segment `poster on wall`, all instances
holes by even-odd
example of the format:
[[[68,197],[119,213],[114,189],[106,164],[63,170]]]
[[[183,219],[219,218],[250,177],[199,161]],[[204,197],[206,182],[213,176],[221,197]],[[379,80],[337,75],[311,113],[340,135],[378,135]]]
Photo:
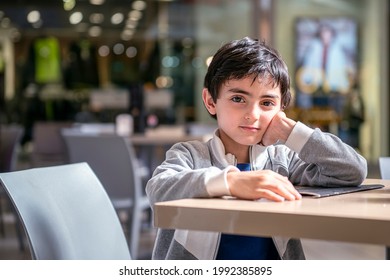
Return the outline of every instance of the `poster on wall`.
[[[295,23],[296,44],[295,49],[295,59],[296,63],[295,74],[296,96],[296,105],[299,107],[309,108],[313,106],[330,106],[335,107],[336,112],[342,110],[343,103],[346,97],[351,91],[357,87],[358,81],[358,68],[357,64],[358,54],[358,42],[357,25],[356,21],[350,18],[342,17],[331,17],[327,18],[298,18]]]

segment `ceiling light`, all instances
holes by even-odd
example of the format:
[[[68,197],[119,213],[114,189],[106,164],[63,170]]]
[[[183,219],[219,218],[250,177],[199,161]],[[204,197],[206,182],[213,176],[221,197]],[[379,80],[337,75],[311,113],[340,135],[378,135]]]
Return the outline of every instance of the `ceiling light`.
[[[130,58],[132,58],[136,56],[137,54],[137,49],[133,46],[131,46],[127,48],[126,51],[126,56]]]
[[[98,52],[100,56],[105,57],[109,55],[110,51],[109,47],[105,45],[104,45],[100,47],[99,46]]]
[[[213,58],[213,56],[211,56],[207,58],[206,61],[206,65],[209,66]]]
[[[75,0],[63,0],[63,7],[65,11],[69,11],[73,9],[74,8],[76,3]]]
[[[80,12],[75,12],[71,14],[69,18],[70,23],[75,25],[76,24],[80,23],[81,22],[83,18],[83,14]]]
[[[132,5],[132,7],[134,10],[138,10],[141,11],[145,9],[146,7],[146,2],[141,0],[136,0],[138,1],[134,1]]]
[[[124,15],[123,14],[118,12],[119,13],[114,13],[116,14],[112,15],[111,19],[111,23],[116,25],[122,23],[124,19]]]
[[[133,35],[134,33],[134,29],[125,29],[124,31],[123,29],[123,34],[129,35]]]
[[[123,54],[124,50],[124,45],[122,43],[118,43],[114,45],[113,48],[113,52],[117,55]]]
[[[128,35],[124,33],[121,33],[120,38],[124,41],[130,41],[133,37],[133,35]]]
[[[126,24],[126,28],[131,29],[133,29],[137,27],[138,23],[137,21],[127,20]]]
[[[96,37],[100,36],[102,32],[102,28],[98,26],[93,26],[89,28],[88,33],[91,37]]]
[[[95,5],[101,5],[106,1],[104,0],[90,0],[90,2],[89,0],[90,4]]]
[[[122,31],[121,35],[121,39],[125,41],[128,41],[132,39],[134,34],[134,30],[132,29],[126,29]]]
[[[89,20],[92,24],[101,24],[104,20],[104,15],[101,13],[94,13],[90,15]]]
[[[39,11],[35,10],[31,11],[30,11],[27,16],[27,21],[30,23],[37,23],[40,19],[41,18],[40,15]]]
[[[129,15],[129,19],[133,20],[137,20],[136,21],[142,18],[142,12],[141,12],[137,10],[131,10],[133,11],[129,12],[128,17]]]

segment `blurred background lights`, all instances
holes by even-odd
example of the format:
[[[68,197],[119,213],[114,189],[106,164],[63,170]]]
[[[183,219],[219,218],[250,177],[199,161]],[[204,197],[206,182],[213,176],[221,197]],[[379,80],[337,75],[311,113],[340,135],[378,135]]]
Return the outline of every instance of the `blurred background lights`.
[[[136,56],[137,54],[137,49],[133,46],[131,46],[127,48],[126,51],[126,56],[130,58],[132,58]]]
[[[108,56],[110,53],[110,48],[108,46],[104,45],[102,46],[100,46],[98,50],[99,55],[103,57]]]
[[[80,12],[75,12],[71,14],[69,18],[70,23],[75,25],[76,24],[80,23],[81,22],[83,18],[83,14]]]
[[[132,7],[134,10],[138,10],[141,11],[145,9],[147,5],[146,6],[146,2],[141,0],[136,0],[138,1],[134,1],[132,5]]]
[[[100,5],[104,4],[105,0],[90,0],[89,2],[94,5]]]
[[[65,11],[69,11],[73,9],[74,8],[76,3],[75,0],[63,0],[63,7]]]
[[[99,24],[103,23],[104,19],[104,15],[101,13],[92,13],[89,18],[89,21],[93,24]]]
[[[117,55],[120,55],[124,53],[124,49],[125,49],[123,44],[122,43],[118,43],[114,45],[113,48],[113,53]]]
[[[195,68],[201,68],[203,65],[203,60],[199,57],[194,57],[192,60],[192,66]]]
[[[213,56],[211,56],[206,59],[206,63],[207,67],[209,66],[213,58]]]
[[[123,13],[118,13],[120,12],[113,14],[111,18],[111,22],[112,24],[117,25],[123,22],[124,18],[124,17]]]
[[[129,19],[136,21],[140,20],[142,17],[142,12],[141,12],[138,10],[134,10],[130,11],[128,15]]]
[[[102,57],[105,57],[109,55],[110,53],[110,48],[106,45],[102,45],[104,46],[100,46],[98,50],[98,54]]]
[[[178,66],[180,63],[180,61],[178,57],[174,56],[165,56],[164,58],[163,56],[162,63],[163,67],[169,68],[173,68]]]
[[[39,11],[35,10],[31,11],[30,11],[27,16],[27,21],[30,23],[36,23],[40,21],[41,17]]]
[[[102,31],[101,27],[97,26],[93,26],[89,28],[88,33],[91,37],[97,37],[101,35]]]
[[[166,76],[159,76],[156,80],[156,86],[159,88],[168,88],[173,86],[173,81],[172,77]]]

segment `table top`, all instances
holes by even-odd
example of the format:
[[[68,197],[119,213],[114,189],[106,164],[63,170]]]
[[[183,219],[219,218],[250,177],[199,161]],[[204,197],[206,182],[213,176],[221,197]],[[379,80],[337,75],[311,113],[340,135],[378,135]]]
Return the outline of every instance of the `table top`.
[[[211,131],[203,131],[196,133],[187,133],[185,126],[179,125],[162,125],[157,128],[152,129],[148,129],[142,134],[137,133],[130,136],[129,138],[134,145],[172,145],[179,142],[184,142],[193,140],[206,141],[212,137]]]
[[[209,139],[209,135],[187,135],[189,134],[177,135],[174,134],[170,135],[154,135],[138,134],[134,134],[129,137],[129,138],[133,145],[172,145],[179,142],[184,142],[194,140],[205,141]]]
[[[210,199],[185,199],[156,203],[154,221],[156,227],[214,231],[229,233],[244,234],[259,236],[281,236],[352,242],[390,245],[390,180],[366,179],[364,184],[384,184],[385,188],[322,198],[305,197],[301,200],[280,202],[262,201],[250,201],[246,200],[214,198]]]

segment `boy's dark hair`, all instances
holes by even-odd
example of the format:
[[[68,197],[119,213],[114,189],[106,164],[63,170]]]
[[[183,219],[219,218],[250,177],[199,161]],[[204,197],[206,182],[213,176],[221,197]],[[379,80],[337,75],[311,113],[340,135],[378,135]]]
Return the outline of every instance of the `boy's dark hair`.
[[[274,87],[279,86],[281,91],[281,104],[283,109],[289,105],[291,97],[290,88],[290,80],[287,67],[285,63],[277,51],[264,43],[257,40],[246,37],[242,39],[231,41],[220,48],[214,56],[208,68],[204,81],[204,87],[208,89],[212,97],[214,102],[217,102],[219,90],[226,81],[233,79],[241,79],[253,76],[254,80],[261,78],[267,79],[269,78]]]

